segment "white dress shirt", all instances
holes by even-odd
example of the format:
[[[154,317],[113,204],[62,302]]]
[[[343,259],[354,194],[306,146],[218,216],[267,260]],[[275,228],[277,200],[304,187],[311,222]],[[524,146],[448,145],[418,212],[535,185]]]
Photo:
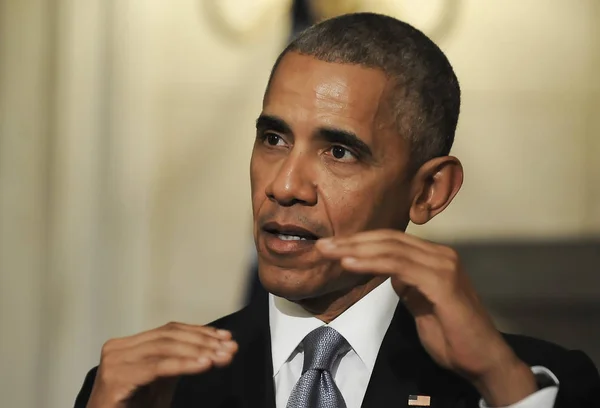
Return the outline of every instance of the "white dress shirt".
[[[360,408],[370,379],[381,344],[392,319],[399,299],[388,279],[328,324],[340,333],[348,342],[352,348],[332,369],[331,373],[345,401],[348,408]],[[269,312],[274,380],[277,408],[285,408],[292,390],[302,373],[303,353],[299,345],[306,335],[313,330],[326,324],[296,304],[270,294],[269,299]],[[506,408],[552,408],[558,391],[557,386],[542,389],[523,400]],[[558,380],[550,371],[542,367],[533,367],[534,373],[542,372],[552,378],[558,386]],[[480,401],[480,407],[486,408],[484,401]]]

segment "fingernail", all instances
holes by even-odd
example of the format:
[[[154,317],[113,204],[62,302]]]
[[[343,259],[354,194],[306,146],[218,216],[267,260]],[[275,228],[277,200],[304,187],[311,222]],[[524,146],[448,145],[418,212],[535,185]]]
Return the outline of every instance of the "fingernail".
[[[333,248],[337,245],[336,244],[333,239],[329,238],[323,238],[319,240],[321,246],[325,248]]]
[[[205,365],[209,363],[211,361],[208,358],[203,356],[204,357],[200,357],[197,359],[197,363],[200,365]]]
[[[222,342],[221,345],[222,347],[231,349],[235,348],[236,344],[234,341],[224,341],[226,342]]]
[[[216,334],[219,336],[223,337],[228,336],[231,334],[229,331],[220,329],[221,330],[217,330]]]
[[[355,264],[357,263],[357,259],[352,257],[346,257],[342,259],[345,264]]]
[[[230,353],[222,351],[223,350],[216,351],[216,356],[221,357],[226,357],[230,356]]]

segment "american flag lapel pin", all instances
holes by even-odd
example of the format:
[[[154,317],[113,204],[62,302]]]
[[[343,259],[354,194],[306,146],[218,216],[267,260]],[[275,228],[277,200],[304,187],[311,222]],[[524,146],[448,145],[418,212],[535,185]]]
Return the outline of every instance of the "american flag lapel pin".
[[[418,395],[409,395],[408,400],[408,406],[417,407],[430,407],[431,402],[431,398],[430,396]]]

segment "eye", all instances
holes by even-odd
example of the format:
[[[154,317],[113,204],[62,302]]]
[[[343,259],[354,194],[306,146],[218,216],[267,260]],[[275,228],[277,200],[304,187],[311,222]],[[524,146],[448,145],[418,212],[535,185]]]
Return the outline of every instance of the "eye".
[[[331,147],[329,151],[332,156],[336,159],[342,161],[348,161],[355,160],[357,156],[348,149],[342,146],[337,145],[332,147]]]
[[[285,142],[282,137],[274,133],[265,133],[262,137],[264,142],[269,145],[272,146],[282,146]]]

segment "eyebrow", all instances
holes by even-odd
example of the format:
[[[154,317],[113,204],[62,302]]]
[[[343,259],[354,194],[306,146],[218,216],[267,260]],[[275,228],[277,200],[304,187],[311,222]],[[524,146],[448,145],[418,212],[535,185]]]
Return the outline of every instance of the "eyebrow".
[[[285,134],[290,135],[293,133],[290,126],[282,119],[276,116],[271,115],[261,114],[256,122],[256,126],[257,130],[271,130],[276,132]]]
[[[338,144],[343,145],[355,151],[360,157],[368,159],[374,157],[371,148],[354,133],[342,129],[327,127],[323,127],[318,130],[318,138],[332,144]]]
[[[339,144],[354,150],[361,157],[368,159],[373,158],[373,153],[370,147],[354,133],[349,131],[333,127],[320,127],[316,132],[318,139],[325,141],[331,144]],[[290,125],[283,119],[273,115],[261,114],[256,122],[256,128],[260,131],[270,130],[291,136],[293,138],[293,133]]]

